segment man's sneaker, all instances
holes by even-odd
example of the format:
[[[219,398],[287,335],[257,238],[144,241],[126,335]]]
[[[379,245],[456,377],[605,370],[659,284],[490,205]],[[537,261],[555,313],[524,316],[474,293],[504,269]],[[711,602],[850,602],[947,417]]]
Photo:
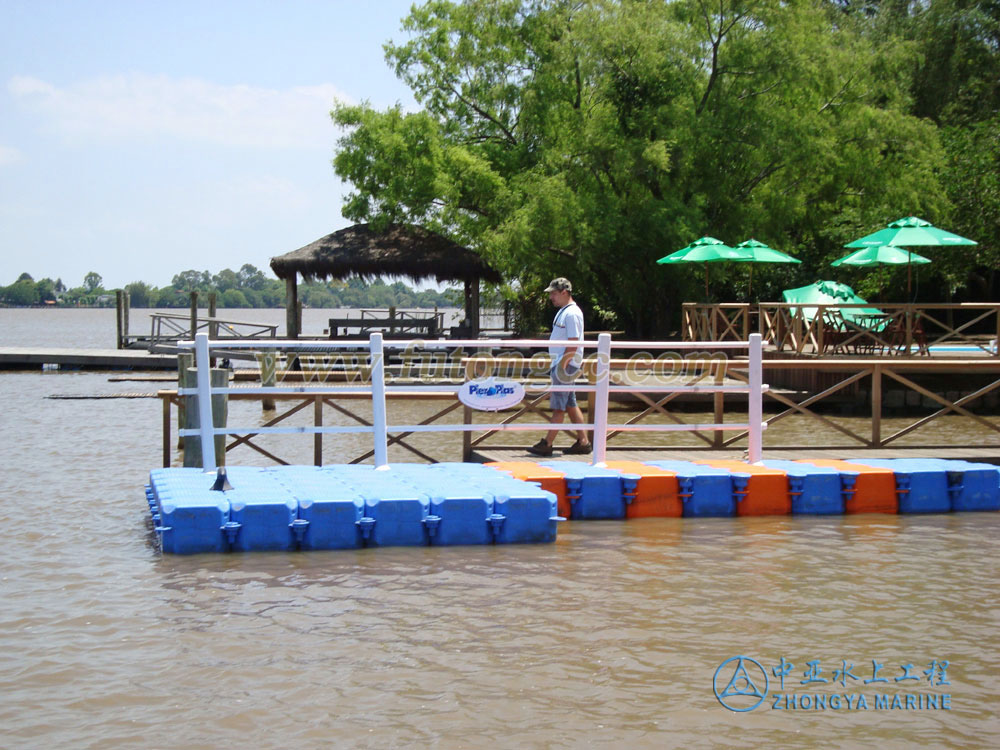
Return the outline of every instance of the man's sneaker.
[[[591,443],[581,444],[578,439],[573,445],[563,451],[564,454],[591,454],[593,447]]]
[[[534,445],[527,448],[528,452],[540,456],[551,456],[553,453],[553,448],[547,443],[545,439],[542,439]]]

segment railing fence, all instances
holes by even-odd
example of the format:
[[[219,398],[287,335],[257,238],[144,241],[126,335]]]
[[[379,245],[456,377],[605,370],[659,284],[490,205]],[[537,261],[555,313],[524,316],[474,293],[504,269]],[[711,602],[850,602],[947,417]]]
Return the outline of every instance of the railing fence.
[[[214,439],[215,435],[283,433],[310,434],[333,433],[368,433],[372,435],[375,467],[381,468],[388,466],[387,449],[390,441],[389,433],[515,431],[548,431],[555,426],[550,423],[486,423],[389,425],[386,412],[386,395],[395,393],[456,394],[463,384],[387,386],[385,375],[385,349],[413,345],[385,341],[377,331],[366,340],[318,341],[274,340],[213,342],[206,333],[199,333],[195,340],[178,343],[180,349],[194,349],[197,369],[197,388],[178,388],[178,396],[197,396],[199,427],[179,430],[180,436],[199,436],[202,448],[203,469],[213,472],[217,465]],[[701,350],[708,345],[704,342],[662,342],[612,341],[611,334],[603,333],[594,341],[579,342],[580,348],[596,348],[595,382],[591,385],[550,385],[533,389],[537,392],[581,392],[594,394],[593,422],[565,425],[573,429],[593,430],[593,464],[600,465],[606,461],[608,431],[742,431],[748,435],[748,460],[755,464],[762,459],[762,397],[768,388],[762,381],[762,340],[760,334],[752,334],[747,342],[714,342],[712,349],[749,350],[747,384],[681,385],[612,385],[610,375],[611,349]],[[370,356],[371,386],[329,386],[283,385],[238,389],[242,395],[313,394],[327,398],[342,394],[370,396],[372,404],[372,424],[355,426],[325,425],[276,427],[214,426],[211,395],[228,395],[229,387],[211,387],[210,364],[213,348],[321,351],[354,348],[367,346]],[[614,393],[685,393],[747,393],[749,403],[747,423],[660,424],[608,423],[609,397]],[[481,351],[516,348],[537,349],[550,347],[549,340],[449,340],[439,339],[421,342],[424,349],[469,347]]]

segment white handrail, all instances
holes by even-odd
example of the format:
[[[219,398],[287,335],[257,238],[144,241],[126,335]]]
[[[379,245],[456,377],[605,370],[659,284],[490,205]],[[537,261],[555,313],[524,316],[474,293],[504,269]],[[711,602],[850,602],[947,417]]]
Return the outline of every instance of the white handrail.
[[[388,467],[388,432],[413,432],[531,431],[552,429],[552,423],[400,425],[387,425],[386,396],[395,393],[457,393],[462,384],[429,386],[421,385],[385,385],[385,349],[410,347],[416,342],[384,342],[381,333],[375,332],[366,340],[317,341],[279,340],[245,342],[211,341],[207,333],[198,333],[194,341],[178,342],[179,349],[195,349],[197,372],[197,388],[179,388],[178,394],[198,398],[199,428],[179,430],[181,436],[198,435],[201,439],[204,470],[216,470],[214,436],[241,433],[276,434],[372,433],[375,465],[379,469]],[[596,342],[582,342],[583,347],[596,347],[596,379],[593,385],[527,383],[524,390],[531,392],[586,392],[595,394],[594,422],[572,426],[594,431],[593,464],[603,466],[606,456],[608,431],[748,431],[749,463],[759,463],[762,455],[762,395],[769,387],[762,382],[762,336],[752,333],[747,342],[612,342],[610,334],[601,333]],[[285,386],[241,388],[211,387],[209,361],[211,349],[287,349],[303,351],[363,347],[369,349],[371,365],[371,386]],[[279,394],[369,394],[372,399],[373,417],[371,426],[213,427],[211,396],[235,392],[250,395]],[[667,386],[611,385],[610,370],[612,348],[652,349],[748,349],[749,376],[747,385],[711,385]],[[748,393],[748,423],[710,424],[615,424],[607,422],[610,393]],[[439,340],[420,342],[426,348],[473,346],[478,348],[549,347],[550,340]]]

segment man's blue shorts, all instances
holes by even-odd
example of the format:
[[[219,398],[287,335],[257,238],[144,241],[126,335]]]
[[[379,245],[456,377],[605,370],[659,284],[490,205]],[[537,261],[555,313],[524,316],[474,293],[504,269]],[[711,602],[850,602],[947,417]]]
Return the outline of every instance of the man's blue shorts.
[[[571,407],[577,406],[576,393],[568,391],[564,392],[550,392],[550,408],[554,411],[564,411]],[[570,365],[564,372],[557,364],[552,366],[550,373],[553,385],[564,385],[573,384],[581,368]]]

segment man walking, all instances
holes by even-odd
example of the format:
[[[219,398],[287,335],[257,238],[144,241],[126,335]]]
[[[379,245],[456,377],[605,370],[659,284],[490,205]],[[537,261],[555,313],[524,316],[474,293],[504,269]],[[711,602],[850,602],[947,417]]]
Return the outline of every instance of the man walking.
[[[552,280],[546,290],[552,303],[558,310],[554,319],[549,341],[583,342],[584,320],[582,312],[572,297],[572,284],[567,278],[561,277]],[[551,375],[553,385],[567,385],[573,383],[582,365],[582,346],[550,345],[549,353],[552,358]],[[550,393],[550,406],[552,411],[551,424],[561,424],[566,413],[574,424],[584,424],[584,417],[577,404],[575,391],[560,391]],[[552,456],[553,444],[559,430],[553,429],[547,433],[546,437],[527,449],[531,454],[542,456]],[[563,452],[567,454],[589,454],[592,449],[586,430],[579,429],[575,443]]]

